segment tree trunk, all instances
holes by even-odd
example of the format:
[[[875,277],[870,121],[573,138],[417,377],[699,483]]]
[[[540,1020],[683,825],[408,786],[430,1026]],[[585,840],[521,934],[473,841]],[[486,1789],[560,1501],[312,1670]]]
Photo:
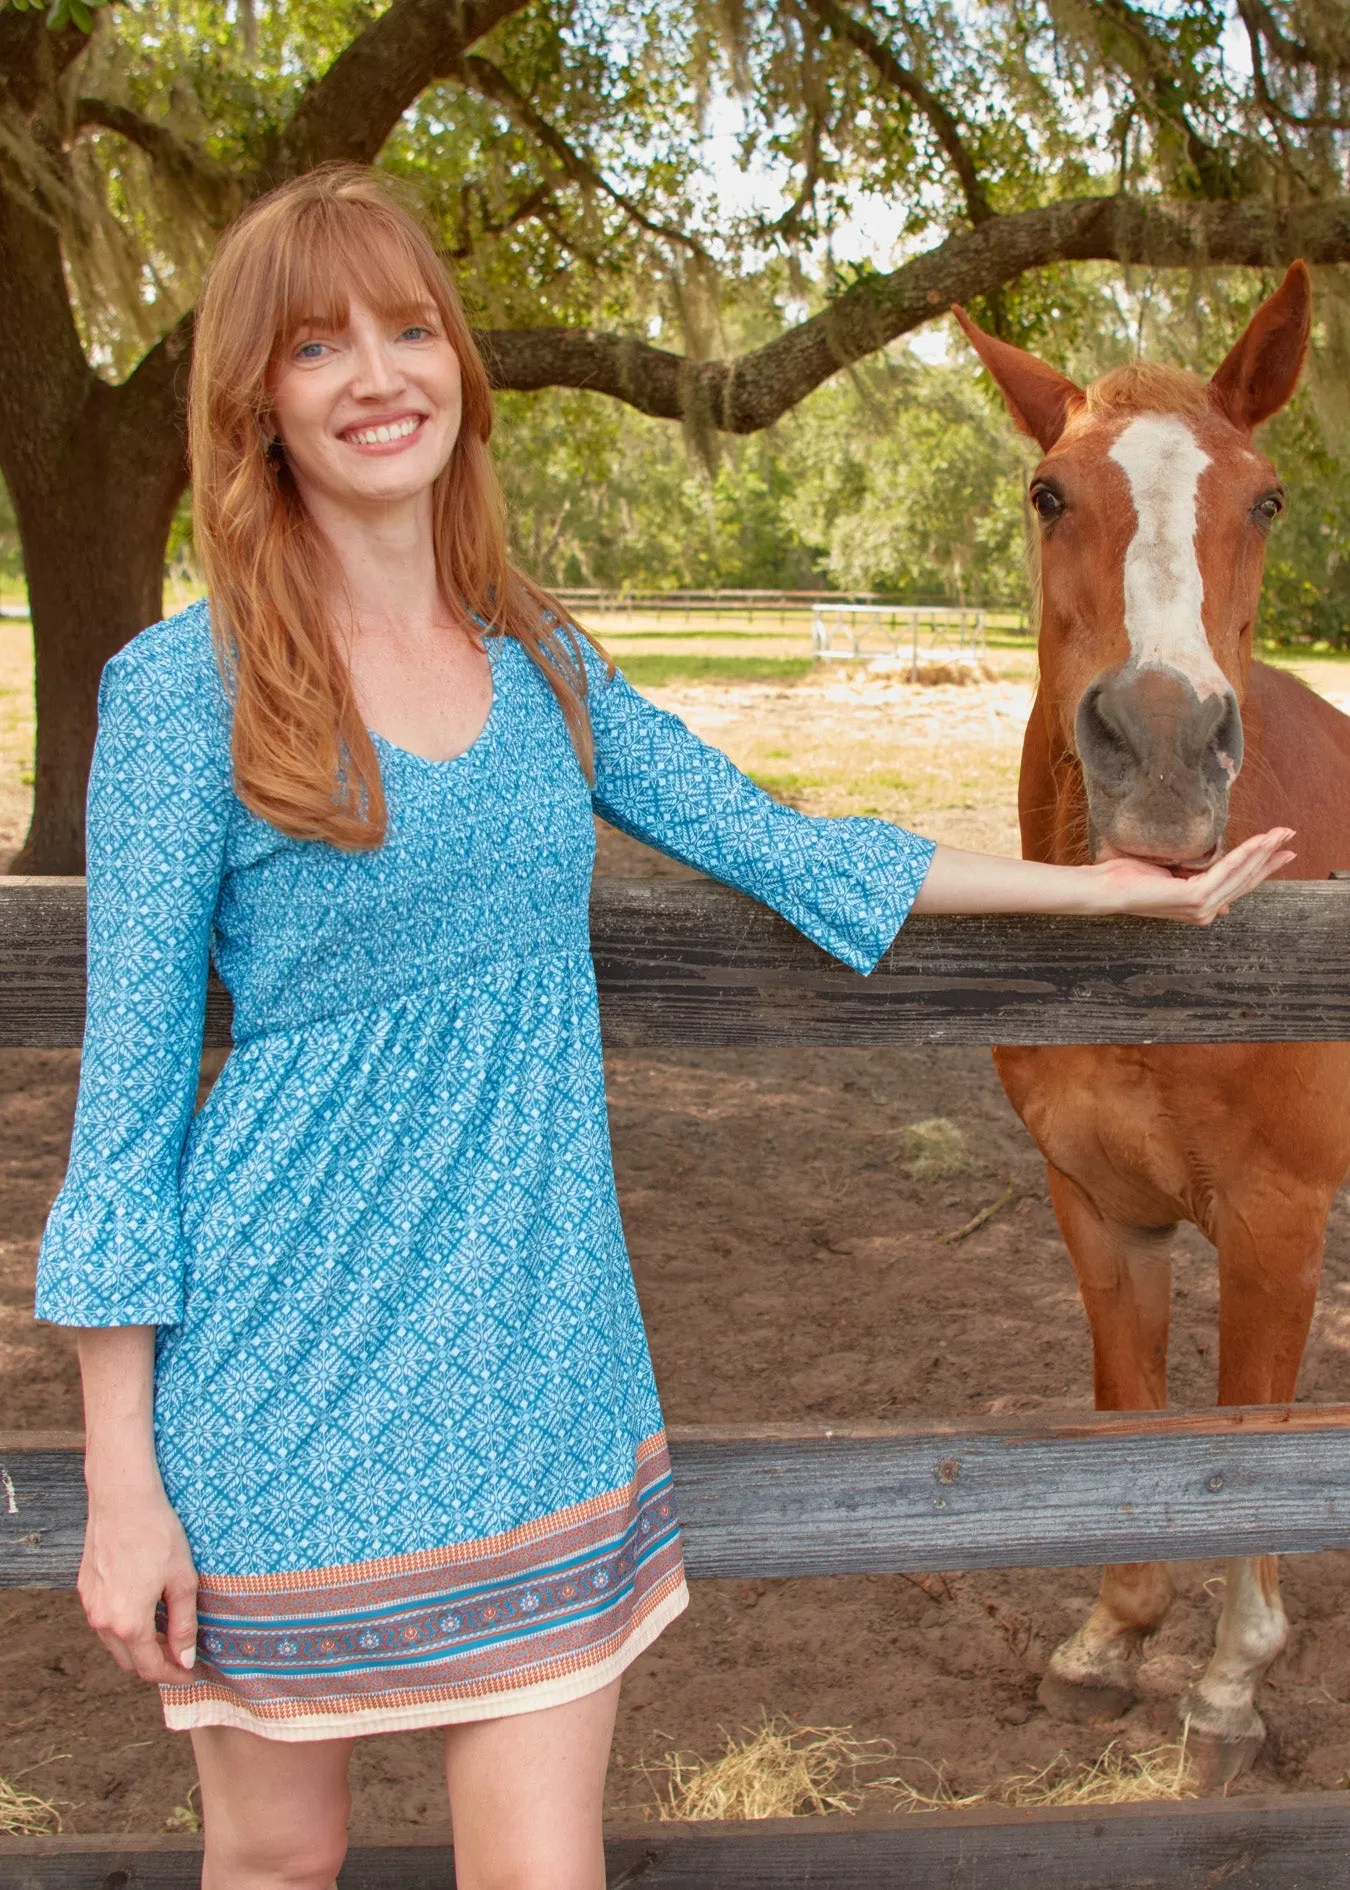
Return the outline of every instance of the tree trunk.
[[[164,548],[175,505],[185,483],[181,442],[173,426],[160,426],[156,435],[125,438],[139,416],[119,411],[118,390],[102,388],[86,407],[86,424],[78,428],[78,449],[70,452],[43,491],[14,490],[28,581],[36,655],[37,740],[34,815],[27,841],[9,870],[16,873],[78,874],[84,871],[84,812],[85,784],[96,731],[98,686],[103,666],[129,638],[161,616]]]

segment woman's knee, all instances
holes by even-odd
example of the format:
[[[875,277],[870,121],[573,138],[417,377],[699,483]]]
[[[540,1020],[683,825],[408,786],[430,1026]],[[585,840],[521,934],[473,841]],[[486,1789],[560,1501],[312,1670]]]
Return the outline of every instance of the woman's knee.
[[[263,1833],[213,1828],[209,1818],[206,1822],[202,1890],[331,1890],[346,1857],[347,1830],[318,1827],[299,1818],[288,1832]]]
[[[205,1843],[203,1890],[330,1890],[345,1857],[351,1799],[346,1776],[352,1741],[277,1743],[231,1728],[206,1728],[194,1732],[193,1741],[201,1784]]]
[[[457,1856],[456,1883],[460,1890],[604,1890],[605,1876],[603,1863],[589,1864],[560,1861],[555,1854],[552,1858],[496,1860],[484,1868],[469,1867],[462,1871]]]

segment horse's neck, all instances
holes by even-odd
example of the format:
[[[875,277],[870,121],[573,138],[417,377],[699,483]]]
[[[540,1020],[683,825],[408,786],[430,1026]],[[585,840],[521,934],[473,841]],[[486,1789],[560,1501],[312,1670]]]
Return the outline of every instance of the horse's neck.
[[[1244,704],[1244,764],[1233,791],[1227,835],[1230,845],[1278,824],[1295,828],[1298,857],[1285,877],[1324,878],[1333,869],[1350,869],[1350,719],[1286,672],[1254,662]],[[1026,730],[1019,783],[1019,810],[1024,857],[1075,865],[1088,859],[1088,826],[1086,796],[1078,764],[1056,739],[1053,722],[1039,693]]]
[[[1331,870],[1350,868],[1350,719],[1285,670],[1253,662],[1243,707],[1244,763],[1232,794],[1228,835],[1230,844],[1279,824],[1295,829],[1297,857],[1286,877],[1324,879]]]

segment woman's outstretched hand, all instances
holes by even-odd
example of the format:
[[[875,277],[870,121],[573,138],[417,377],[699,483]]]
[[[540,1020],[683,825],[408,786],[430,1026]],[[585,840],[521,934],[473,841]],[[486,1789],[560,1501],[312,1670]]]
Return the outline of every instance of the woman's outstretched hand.
[[[1099,875],[1105,902],[1101,909],[1105,912],[1171,919],[1206,926],[1296,856],[1288,844],[1294,836],[1292,830],[1279,828],[1249,838],[1203,871],[1181,874],[1160,865],[1123,855],[1104,857],[1090,870]]]
[[[1094,865],[1064,866],[976,853],[939,844],[913,909],[918,913],[961,914],[1012,912],[1057,915],[1129,915],[1162,918],[1206,926],[1296,856],[1289,846],[1293,832],[1279,827],[1245,841],[1205,870],[1189,874],[1129,856],[1103,857]]]

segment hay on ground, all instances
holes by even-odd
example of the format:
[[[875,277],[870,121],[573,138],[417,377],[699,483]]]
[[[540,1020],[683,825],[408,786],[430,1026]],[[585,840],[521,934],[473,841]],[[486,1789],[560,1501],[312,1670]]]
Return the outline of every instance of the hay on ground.
[[[803,1725],[767,1712],[759,1726],[742,1728],[739,1737],[723,1732],[723,1750],[710,1760],[676,1750],[638,1768],[657,1789],[656,1815],[663,1821],[740,1821],[857,1812],[866,1804],[878,1809],[913,1812],[1001,1806],[1028,1809],[1176,1800],[1198,1795],[1189,1777],[1185,1739],[1134,1753],[1115,1741],[1093,1761],[1076,1761],[1063,1751],[1038,1772],[1014,1775],[984,1790],[961,1794],[949,1781],[945,1766],[916,1757],[903,1760],[907,1773],[885,1777],[867,1776],[895,1752],[885,1739],[860,1740],[849,1727]]]
[[[723,1730],[723,1751],[711,1760],[680,1752],[668,1752],[654,1765],[641,1768],[647,1776],[662,1775],[663,1780],[656,1811],[662,1821],[753,1820],[858,1811],[865,1795],[857,1782],[858,1769],[877,1765],[895,1754],[888,1741],[858,1739],[849,1728],[799,1725],[783,1717],[766,1715],[757,1727],[742,1727],[739,1738]]]
[[[21,1790],[11,1781],[0,1778],[0,1835],[11,1837],[59,1834],[63,1827],[61,1815],[55,1803]]]
[[[911,1811],[963,1809],[984,1805],[1031,1809],[1179,1800],[1199,1795],[1190,1777],[1185,1739],[1132,1753],[1116,1741],[1093,1761],[1076,1761],[1063,1751],[1037,1772],[1013,1775],[994,1788],[961,1796],[950,1787],[944,1769],[919,1758],[905,1763],[919,1765],[932,1775],[932,1784],[917,1783],[905,1776],[875,1780],[870,1789],[891,1792],[895,1809]]]
[[[975,1167],[963,1130],[952,1120],[938,1117],[912,1122],[901,1130],[901,1152],[904,1168],[911,1179],[922,1182],[948,1179],[969,1172]]]

